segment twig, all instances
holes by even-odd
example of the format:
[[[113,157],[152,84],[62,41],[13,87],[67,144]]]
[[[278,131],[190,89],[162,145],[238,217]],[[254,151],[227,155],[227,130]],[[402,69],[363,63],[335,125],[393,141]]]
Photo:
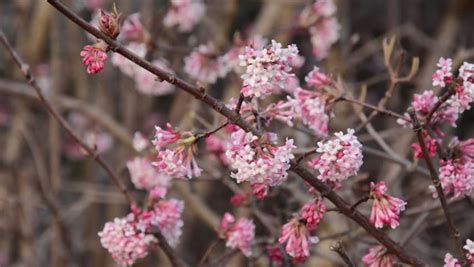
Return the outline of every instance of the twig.
[[[405,117],[399,114],[392,111],[387,110],[364,102],[359,101],[355,99],[348,98],[343,96],[341,96],[335,101],[346,101],[352,103],[357,104],[364,107],[371,109],[383,114],[400,119],[404,120],[408,120]]]
[[[217,239],[213,241],[207,249],[202,257],[199,262],[197,266],[198,267],[203,267],[207,259],[212,252],[218,244],[220,240],[218,237]]]
[[[349,257],[346,252],[340,240],[339,240],[332,242],[330,249],[337,253],[347,265],[347,266],[351,267],[355,267],[355,265]]]
[[[413,130],[415,133],[423,153],[423,158],[424,158],[432,179],[432,181],[436,189],[448,227],[448,229],[455,243],[457,250],[461,257],[463,266],[468,266],[468,260],[464,252],[462,243],[460,239],[460,235],[454,224],[454,223],[449,213],[447,200],[445,196],[437,173],[429,156],[428,150],[425,143],[422,131],[423,131],[423,128],[419,121],[413,108],[409,108],[408,112],[411,118],[413,126]]]
[[[262,136],[262,132],[251,125],[240,116],[228,108],[221,102],[209,95],[204,91],[189,83],[160,68],[155,66],[122,46],[119,43],[103,34],[97,29],[78,16],[58,0],[48,0],[48,2],[72,21],[93,35],[105,41],[109,46],[111,50],[120,54],[162,79],[170,83],[187,92],[219,113],[247,132],[251,132],[257,136]],[[308,170],[298,165],[293,159],[291,162],[291,170],[297,174],[310,184],[344,213],[348,217],[356,222],[383,245],[392,253],[399,257],[402,262],[413,265],[420,266],[424,265],[418,259],[410,255],[383,232],[371,225],[365,216],[358,212],[351,212],[348,204],[324,182],[320,181]]]
[[[361,204],[369,200],[369,196],[365,196],[363,197],[356,202],[356,203],[352,205],[350,209],[352,210],[350,211],[353,211]]]
[[[167,256],[170,261],[172,266],[175,267],[184,267],[188,265],[178,256],[176,252],[169,244],[166,239],[158,229],[155,230],[157,231],[153,233],[156,238],[158,239],[160,247]]]

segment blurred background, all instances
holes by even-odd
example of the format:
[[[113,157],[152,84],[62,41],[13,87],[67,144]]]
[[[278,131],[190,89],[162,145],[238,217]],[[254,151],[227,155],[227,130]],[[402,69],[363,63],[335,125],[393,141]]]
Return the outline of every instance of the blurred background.
[[[227,102],[230,97],[238,97],[242,80],[236,72],[211,83],[198,81],[184,70],[184,58],[201,44],[214,43],[217,53],[222,54],[230,48],[237,36],[260,35],[269,40],[275,39],[284,44],[295,43],[306,60],[296,73],[301,80],[315,65],[334,78],[340,77],[352,94],[359,95],[362,87],[367,86],[366,102],[376,104],[384,95],[390,83],[382,52],[382,39],[396,35],[395,56],[404,55],[399,72],[408,74],[412,57],[420,57],[420,68],[412,81],[397,85],[386,107],[402,114],[411,101],[412,95],[431,88],[431,76],[440,57],[452,57],[456,68],[465,61],[474,61],[474,2],[469,0],[334,0],[337,7],[336,16],[340,24],[339,39],[332,47],[327,57],[321,60],[312,54],[310,35],[296,27],[300,13],[311,0],[205,0],[206,14],[191,31],[184,33],[162,24],[168,3],[164,0],[115,0],[116,8],[126,17],[137,12],[155,45],[149,47],[146,57],[150,59],[166,59],[168,66],[179,76],[206,86],[209,94]],[[2,47],[0,59],[0,266],[115,266],[114,261],[100,243],[97,234],[106,222],[127,215],[129,208],[123,196],[115,189],[106,173],[77,146],[46,111]],[[83,46],[91,42],[86,33],[59,13],[44,1],[24,0],[4,1],[0,2],[0,26],[33,70],[45,93],[84,139],[94,145],[120,176],[137,199],[144,198],[145,192],[134,190],[125,163],[136,154],[132,147],[132,133],[139,131],[152,138],[154,126],[170,122],[182,129],[202,132],[221,122],[222,118],[179,89],[163,95],[153,95],[137,88],[137,83],[108,61],[104,71],[97,75],[87,75],[79,54]],[[398,228],[389,233],[396,241],[404,241],[407,249],[433,266],[441,266],[445,253],[453,250],[441,210],[427,188],[431,181],[426,175],[413,171],[410,145],[413,141],[411,130],[398,127],[394,119],[378,115],[371,124],[402,161],[387,160],[377,152],[384,151],[365,130],[359,134],[360,142],[375,151],[364,153],[364,164],[359,175],[346,185],[341,193],[349,202],[354,202],[368,190],[368,179],[382,179],[389,184],[393,195],[401,197],[409,203]],[[193,267],[216,236],[215,230],[223,213],[227,211],[249,216],[256,207],[278,232],[290,214],[309,198],[300,180],[290,178],[288,182],[260,203],[252,203],[251,207],[233,207],[228,200],[234,193],[249,189],[229,178],[229,170],[223,167],[201,146],[199,161],[205,172],[204,176],[188,181],[174,181],[170,194],[185,201],[183,232],[177,250]],[[328,248],[335,238],[342,240],[349,255],[358,263],[374,240],[353,223],[337,212],[329,212],[316,233],[322,241],[315,247],[305,266],[345,266],[337,255]],[[474,238],[474,207],[470,198],[454,201],[449,207],[463,238]],[[113,2],[108,0],[63,0],[67,5],[87,21],[92,20],[98,7],[110,10]],[[357,126],[360,122],[350,104],[339,104],[330,125],[330,132]],[[457,128],[447,127],[443,129],[448,137],[472,138],[474,112],[470,109],[459,119]],[[271,266],[263,249],[248,259],[238,255],[229,260],[228,266]],[[315,140],[303,132],[276,126],[280,134],[296,138],[299,147],[315,146]],[[168,266],[168,260],[157,251],[141,261],[135,266]],[[257,222],[257,239],[272,236],[261,224]],[[221,243],[210,259],[217,258],[226,251]],[[361,205],[360,210],[368,215],[370,205]]]

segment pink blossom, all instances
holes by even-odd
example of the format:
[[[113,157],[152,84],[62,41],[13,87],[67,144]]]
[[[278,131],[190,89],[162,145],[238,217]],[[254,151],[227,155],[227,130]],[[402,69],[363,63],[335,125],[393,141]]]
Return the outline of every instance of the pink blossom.
[[[442,266],[445,267],[461,267],[461,265],[457,259],[453,257],[450,253],[446,253],[444,261],[446,263]]]
[[[127,40],[140,41],[144,41],[145,37],[146,34],[143,26],[140,20],[140,15],[139,13],[135,13],[128,16],[123,23],[121,30],[121,36]]]
[[[311,236],[309,231],[305,225],[299,222],[298,218],[294,218],[284,225],[280,236],[278,240],[279,244],[284,244],[286,241],[285,251],[292,257],[294,262],[298,263],[302,263],[310,254],[310,245],[319,243],[319,238]]]
[[[157,151],[158,151],[156,159],[152,164],[159,169],[158,170],[167,174],[173,177],[182,178],[186,177],[189,178],[200,176],[202,171],[198,166],[194,156],[196,148],[195,142],[196,138],[193,134],[189,132],[179,133],[175,131],[169,123],[167,125],[167,131],[157,126],[155,127],[156,131],[154,140],[152,141]]]
[[[332,81],[326,74],[322,73],[318,67],[314,66],[312,71],[308,73],[308,74],[305,78],[305,80],[308,86],[313,86],[317,88],[323,87],[328,85],[332,83]]]
[[[459,76],[462,80],[466,81],[470,79],[474,74],[474,64],[469,63],[467,62],[463,62],[463,64],[459,69]]]
[[[295,111],[295,115],[317,135],[320,136],[326,136],[328,132],[329,116],[327,111],[327,107],[324,99],[321,94],[299,88],[294,91],[295,100],[294,107]]]
[[[246,193],[235,193],[230,199],[231,204],[236,207],[240,206],[247,202],[249,195]]]
[[[263,199],[268,195],[269,187],[268,185],[261,183],[252,183],[251,186],[253,192],[257,199]]]
[[[150,146],[150,142],[149,141],[143,134],[139,132],[135,132],[133,137],[132,144],[133,142],[133,147],[137,152],[141,152],[148,148]]]
[[[201,20],[205,13],[205,6],[201,0],[171,0],[169,8],[167,12],[163,21],[164,25],[168,27],[178,26],[179,31],[184,32],[188,32]]]
[[[255,234],[255,227],[254,223],[250,220],[245,218],[240,218],[236,221],[234,217],[230,213],[225,213],[223,219],[221,223],[221,231],[223,231],[224,238],[226,239],[226,246],[234,249],[238,248],[245,256],[249,257],[252,253],[251,246],[254,240]]]
[[[305,220],[306,224],[306,226],[310,231],[316,229],[322,219],[324,215],[327,210],[326,206],[322,200],[321,198],[315,198],[315,199],[305,204],[301,209],[300,214],[301,212],[301,217]]]
[[[160,231],[166,239],[170,245],[174,247],[178,244],[182,231],[183,222],[181,217],[184,209],[184,202],[180,200],[174,199],[170,199],[168,200],[161,200],[154,204],[152,212],[153,212],[153,216],[150,217],[150,224],[159,228]]]
[[[101,72],[104,68],[104,63],[107,59],[106,49],[107,45],[102,42],[100,42],[94,45],[88,45],[84,46],[82,51],[80,52],[80,56],[83,58],[82,63],[87,66],[87,74],[95,74]]]
[[[205,139],[205,147],[208,152],[215,158],[219,159],[225,166],[228,166],[230,163],[229,159],[226,157],[225,152],[228,145],[228,143],[227,139],[225,139],[215,134],[210,136]]]
[[[121,14],[116,12],[115,8],[111,13],[105,11],[101,9],[99,12],[100,16],[98,22],[98,27],[101,32],[105,34],[109,37],[113,39],[114,39],[119,35],[120,31],[120,26],[119,22],[121,15]]]
[[[313,54],[320,60],[326,58],[332,45],[339,39],[339,32],[341,27],[335,16],[337,9],[332,0],[317,0],[311,5],[305,8],[300,15],[300,25],[305,28],[308,28],[311,35],[311,42],[313,46]]]
[[[215,83],[218,78],[222,78],[226,76],[231,70],[232,66],[227,63],[224,58],[217,55],[215,47],[211,42],[206,45],[201,45],[188,56],[184,60],[185,64],[184,69],[185,71],[190,77],[199,81],[211,84]]]
[[[170,123],[166,123],[166,130],[158,126],[155,126],[155,137],[153,141],[152,142],[154,146],[155,146],[157,150],[160,150],[167,146],[167,145],[175,143],[182,138],[181,134],[175,131],[172,127]]]
[[[271,263],[273,263],[278,267],[282,266],[283,260],[283,255],[279,244],[275,244],[273,245],[268,245],[266,248],[267,254]]]
[[[137,157],[132,160],[127,161],[127,167],[130,173],[132,182],[137,189],[142,189],[149,190],[154,189],[156,193],[157,187],[163,188],[164,190],[162,197],[166,194],[166,190],[170,185],[171,177],[163,173],[159,173],[149,160],[146,158]]]
[[[363,263],[364,263],[369,267],[391,267],[393,266],[394,256],[391,254],[387,253],[386,249],[382,246],[376,246],[370,248],[368,254],[365,255],[362,259]]]
[[[449,196],[452,198],[458,198],[471,193],[474,186],[474,163],[461,158],[456,159],[440,160],[439,179],[445,195]],[[436,197],[437,195],[436,189],[432,186],[430,186],[431,191],[433,192],[433,196]]]
[[[290,73],[292,69],[291,64],[298,54],[298,49],[295,45],[291,45],[286,48],[282,48],[282,45],[274,40],[272,40],[272,44],[262,49],[256,49],[252,46],[246,46],[244,53],[239,56],[241,66],[245,68],[245,72],[241,77],[243,80],[243,86],[240,92],[247,96],[264,97],[272,93],[277,92],[283,88],[286,80],[294,75]]]
[[[406,202],[398,198],[386,194],[387,188],[383,181],[378,183],[370,182],[370,196],[373,200],[370,218],[370,223],[374,224],[377,228],[381,228],[385,225],[390,225],[391,228],[394,229],[399,225],[399,213],[405,209]]]
[[[425,129],[422,133],[424,137],[426,147],[428,151],[428,155],[429,157],[433,157],[436,155],[438,146],[438,142],[439,140],[432,138],[426,130]],[[422,158],[423,156],[423,152],[419,142],[415,142],[411,146],[414,150],[414,154],[416,158]]]
[[[245,181],[249,181],[253,184],[260,183],[270,186],[276,186],[284,182],[287,177],[287,171],[290,166],[290,160],[295,157],[290,151],[295,147],[292,139],[287,139],[284,146],[279,146],[268,144],[259,144],[258,138],[251,133],[246,133],[242,130],[238,130],[231,134],[231,144],[227,150],[226,155],[231,162],[231,167],[237,171],[231,174],[232,178],[236,179],[238,183]]]
[[[265,119],[266,125],[269,125],[273,119],[275,119],[287,124],[288,126],[292,127],[293,125],[294,113],[294,109],[295,101],[289,97],[287,101],[281,100],[275,103],[273,103],[266,107],[264,111],[261,112],[260,116]]]
[[[442,57],[438,61],[437,65],[439,69],[435,71],[432,76],[433,84],[433,86],[438,86],[445,87],[447,83],[448,84],[452,82],[453,78],[453,76],[451,72],[452,66],[452,59],[448,58],[446,59]]]
[[[159,151],[155,161],[153,163],[159,170],[173,177],[181,178],[185,177],[189,179],[193,177],[199,177],[202,171],[197,164],[196,160],[194,156],[194,148],[190,146],[186,147],[185,146],[181,146],[173,150],[167,149]]]
[[[458,84],[455,89],[455,94],[451,96],[451,98],[446,101],[446,104],[450,106],[455,108],[455,109],[458,114],[462,114],[465,111],[470,109],[470,105],[474,100],[474,85],[470,80],[466,80],[460,85]]]
[[[348,129],[347,134],[343,134],[343,132],[339,132],[335,133],[335,138],[332,139],[325,142],[318,142],[318,147],[315,152],[321,153],[316,158],[308,162],[308,165],[318,171],[318,179],[319,179],[325,182],[329,181],[338,184],[349,178],[351,176],[356,175],[363,162],[362,149],[361,151],[362,146],[354,134],[354,129]]]
[[[156,246],[158,242],[156,238],[151,234],[149,234],[140,229],[138,219],[132,212],[126,218],[117,218],[112,222],[107,222],[102,231],[98,233],[102,246],[107,249],[117,263],[122,266],[128,266],[134,264],[138,259],[146,257],[150,249]]]

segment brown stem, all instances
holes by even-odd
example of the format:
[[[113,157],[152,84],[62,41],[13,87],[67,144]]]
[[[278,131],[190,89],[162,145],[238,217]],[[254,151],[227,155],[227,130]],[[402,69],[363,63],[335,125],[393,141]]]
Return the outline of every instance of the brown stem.
[[[355,267],[356,266],[353,262],[349,257],[346,252],[343,246],[341,241],[337,240],[332,243],[330,249],[337,253],[347,265],[347,266],[351,267]]]
[[[262,136],[262,132],[251,125],[233,111],[229,109],[222,103],[194,85],[183,80],[141,58],[132,52],[120,45],[119,43],[103,34],[101,32],[78,16],[58,0],[48,0],[48,2],[72,21],[93,35],[103,40],[110,46],[111,50],[118,53],[159,77],[161,79],[166,81],[187,92],[219,113],[247,132],[251,132],[259,137]],[[298,165],[292,160],[290,169],[310,184],[328,199],[346,215],[357,223],[389,250],[393,254],[397,255],[402,262],[417,266],[424,266],[424,264],[416,258],[410,255],[384,233],[370,224],[366,217],[356,211],[351,212],[349,205],[325,183],[319,180],[310,172],[306,169]],[[383,112],[399,118],[403,118],[402,116],[392,112]]]
[[[368,108],[383,114],[393,117],[404,120],[408,120],[405,117],[399,114],[392,111],[387,110],[364,102],[359,101],[355,99],[348,98],[343,96],[340,97],[336,100],[339,101],[345,101],[360,105],[364,107]]]
[[[423,128],[419,121],[413,108],[409,108],[408,112],[411,118],[413,126],[413,130],[415,133],[423,153],[423,157],[430,172],[431,177],[434,185],[436,189],[448,227],[448,229],[455,243],[457,250],[461,257],[463,266],[469,266],[467,257],[464,252],[462,242],[460,239],[460,235],[454,224],[454,223],[449,213],[448,204],[441,185],[438,175],[430,158],[426,145],[422,131],[423,131]]]
[[[86,152],[93,159],[102,167],[111,178],[113,182],[120,191],[126,198],[130,205],[135,205],[135,201],[127,190],[124,184],[120,180],[111,167],[98,155],[96,153],[95,149],[87,145],[74,131],[62,116],[49,102],[43,94],[43,90],[37,83],[28,66],[19,55],[12,46],[1,29],[0,30],[0,39],[2,43],[11,55],[17,65],[28,82],[34,89],[37,92],[38,96],[49,112],[67,132]],[[159,231],[157,235],[160,242],[160,246],[170,259],[174,266],[176,267],[185,266],[182,264],[173,264],[182,261],[176,257],[175,253]]]
[[[169,244],[166,239],[162,234],[161,232],[156,229],[156,232],[154,232],[154,236],[158,239],[159,243],[159,245],[162,250],[166,255],[170,261],[172,266],[175,267],[184,267],[188,265],[178,256],[176,252]]]
[[[350,209],[352,210],[350,211],[353,211],[361,204],[369,200],[369,196],[366,196],[360,199],[354,204],[352,205]]]
[[[202,257],[199,262],[197,266],[198,267],[203,267],[206,261],[209,256],[219,243],[220,239],[217,239],[213,241],[207,249]]]

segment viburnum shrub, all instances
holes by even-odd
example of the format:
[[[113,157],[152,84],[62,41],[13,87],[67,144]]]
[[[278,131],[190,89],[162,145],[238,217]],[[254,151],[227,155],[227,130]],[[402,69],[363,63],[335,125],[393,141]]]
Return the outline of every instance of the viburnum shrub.
[[[120,266],[130,266],[161,247],[174,266],[184,266],[178,247],[181,235],[192,222],[183,213],[187,208],[201,214],[214,224],[215,239],[196,266],[223,266],[232,253],[239,253],[250,260],[269,262],[275,266],[291,266],[310,262],[309,258],[321,258],[320,243],[330,239],[343,239],[355,247],[348,254],[342,246],[333,247],[344,262],[350,265],[351,261],[369,266],[391,267],[401,263],[416,266],[425,266],[424,257],[413,253],[404,246],[417,230],[410,226],[404,212],[413,215],[416,207],[426,210],[441,208],[449,235],[455,245],[451,251],[445,253],[444,266],[474,266],[474,242],[459,234],[449,209],[449,204],[470,196],[474,187],[474,138],[462,139],[450,136],[446,129],[455,127],[463,113],[469,110],[474,99],[474,64],[466,62],[456,67],[451,58],[440,58],[432,75],[432,87],[414,94],[405,114],[400,114],[385,107],[391,92],[376,105],[366,104],[362,89],[358,97],[337,70],[328,71],[321,62],[331,54],[331,47],[338,42],[341,32],[336,6],[332,0],[309,1],[296,18],[294,30],[309,38],[311,54],[304,57],[297,45],[254,33],[252,28],[233,37],[230,46],[207,40],[189,40],[195,47],[182,52],[182,63],[171,61],[163,54],[156,56],[161,48],[154,29],[147,29],[139,13],[124,16],[114,8],[111,12],[100,10],[92,24],[88,24],[58,1],[49,0],[51,4],[91,34],[92,43],[85,45],[79,53],[88,74],[96,75],[114,67],[131,80],[138,92],[150,97],[169,95],[179,90],[189,93],[204,105],[221,115],[214,124],[200,118],[205,129],[183,123],[159,121],[152,130],[140,129],[130,142],[134,150],[125,164],[131,184],[138,193],[131,194],[101,157],[95,141],[81,142],[81,136],[70,133],[80,145],[84,153],[93,157],[106,171],[130,203],[130,211],[106,223],[98,234],[101,244]],[[405,195],[400,189],[400,182],[381,176],[375,177],[363,169],[368,162],[365,156],[371,153],[405,166],[407,170],[432,179],[417,178],[424,186],[425,202],[442,203],[437,206],[426,206],[415,196]],[[170,0],[159,24],[169,34],[186,35],[206,20],[206,12],[212,12],[202,0]],[[223,212],[217,216],[200,202],[196,192],[191,192],[184,202],[175,191],[180,184],[206,181],[206,178],[223,183],[234,192],[226,206],[235,210]],[[396,154],[370,122],[377,113],[383,115],[400,130],[411,128],[418,139],[411,144],[413,158],[408,159]],[[400,66],[393,68],[395,39],[386,39],[383,45],[383,57],[392,83],[411,82],[418,69],[418,61],[414,58],[409,74],[403,77]],[[233,80],[235,94],[222,96],[220,101],[207,88],[221,88],[223,80]],[[361,125],[355,122],[333,123],[341,113],[342,106],[352,108],[361,120]],[[322,230],[331,228],[336,216],[338,220],[348,220],[347,231],[333,235],[324,235]],[[363,129],[384,151],[375,151],[364,136]],[[46,98],[45,103],[56,117],[61,118]],[[202,242],[197,232],[193,242]],[[364,115],[364,109],[370,109],[371,116]],[[182,110],[190,108],[191,104],[187,103]]]

